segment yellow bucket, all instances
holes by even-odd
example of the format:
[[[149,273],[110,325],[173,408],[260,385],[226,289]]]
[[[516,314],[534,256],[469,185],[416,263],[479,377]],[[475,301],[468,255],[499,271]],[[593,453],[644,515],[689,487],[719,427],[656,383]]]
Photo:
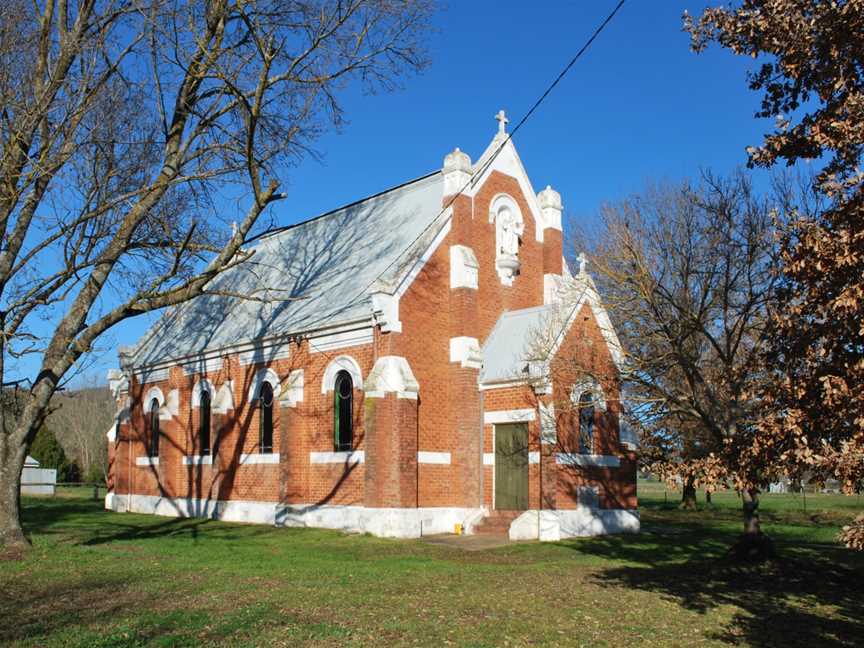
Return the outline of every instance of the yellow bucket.
[[[454,533],[457,535],[462,535],[463,533],[463,525],[460,523],[456,523],[454,526]]]

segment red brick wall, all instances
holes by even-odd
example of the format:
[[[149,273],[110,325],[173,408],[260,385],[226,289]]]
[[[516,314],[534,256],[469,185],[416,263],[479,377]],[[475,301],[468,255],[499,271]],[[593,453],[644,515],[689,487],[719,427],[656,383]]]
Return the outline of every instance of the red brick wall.
[[[212,466],[182,466],[183,454],[196,454],[197,410],[191,410],[191,391],[197,378],[174,368],[167,380],[156,383],[166,395],[176,387],[180,394],[180,416],[163,424],[162,456],[159,467],[135,468],[134,457],[146,454],[142,441],[146,432],[139,399],[152,385],[132,384],[133,416],[125,436],[133,435],[131,488],[134,493],[258,500],[294,503],[360,504],[366,499],[369,486],[364,465],[310,464],[308,453],[332,451],[332,393],[321,394],[322,374],[332,358],[343,353],[357,360],[365,377],[382,354],[406,357],[421,387],[414,418],[401,412],[387,415],[403,419],[395,424],[416,439],[416,450],[451,453],[451,465],[416,465],[416,503],[420,506],[474,506],[491,500],[491,467],[482,468],[481,453],[489,441],[482,423],[481,395],[477,389],[478,370],[449,362],[449,338],[460,336],[477,337],[481,345],[503,312],[543,304],[543,273],[560,272],[561,232],[546,230],[544,243],[537,242],[534,217],[516,179],[494,170],[472,198],[461,195],[453,204],[452,229],[399,301],[403,333],[383,333],[376,329],[373,344],[317,354],[307,341],[292,347],[291,359],[273,361],[269,366],[284,380],[293,369],[304,369],[304,400],[293,408],[274,406],[274,446],[282,456],[280,465],[239,465],[240,454],[258,451],[258,411],[248,401],[249,386],[261,365],[240,365],[237,355],[225,357],[222,368],[206,376],[217,389],[229,378],[234,381],[235,409],[220,419],[219,457]],[[502,284],[495,268],[495,226],[488,217],[491,200],[499,193],[508,193],[520,207],[525,227],[519,254],[522,269],[510,287]],[[473,248],[479,262],[479,290],[450,289],[450,246],[459,243]],[[365,449],[363,394],[355,390],[355,449]],[[117,493],[128,489],[124,448],[130,444],[121,440],[115,458]],[[518,390],[508,396],[485,392],[486,410],[500,406],[497,400],[525,396]],[[532,474],[530,498],[539,502],[539,482]],[[531,424],[532,443],[536,443],[538,426]],[[400,482],[400,491],[410,490],[410,486]],[[217,424],[214,420],[212,435],[216,438]],[[376,501],[388,498],[379,492]]]
[[[296,408],[280,407],[277,398],[274,404],[274,451],[286,453],[292,470],[282,470],[279,464],[240,464],[241,454],[259,452],[259,412],[249,398],[250,387],[263,364],[241,365],[236,355],[224,357],[221,370],[205,374],[217,391],[229,379],[233,380],[234,409],[224,415],[214,414],[211,435],[215,444],[218,435],[218,453],[211,465],[183,465],[182,456],[201,453],[198,441],[198,410],[191,407],[192,389],[200,376],[186,376],[178,366],[172,369],[167,380],[141,385],[134,381],[130,389],[132,403],[130,424],[121,426],[121,438],[114,463],[116,493],[127,493],[129,488],[136,494],[233,500],[284,501],[294,503],[357,504],[363,501],[363,464],[348,467],[343,464],[310,464],[310,451],[333,452],[333,414],[332,391],[322,395],[321,386],[325,369],[335,356],[349,355],[357,361],[365,378],[373,364],[372,344],[325,352],[310,352],[308,341],[293,347],[291,358],[274,361],[268,365],[284,383],[291,370],[304,368],[304,399]],[[147,427],[141,401],[153,385],[159,387],[166,398],[173,388],[179,391],[179,414],[170,421],[161,421],[160,461],[158,466],[136,467],[135,458],[146,455]],[[354,448],[364,449],[363,402],[362,385],[354,385]],[[131,472],[127,461],[130,435],[132,453]]]

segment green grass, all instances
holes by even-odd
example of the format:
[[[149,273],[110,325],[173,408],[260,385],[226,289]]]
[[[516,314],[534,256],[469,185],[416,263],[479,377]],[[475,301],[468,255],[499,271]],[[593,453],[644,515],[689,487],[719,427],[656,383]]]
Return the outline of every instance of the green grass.
[[[857,498],[808,495],[806,505],[797,496],[765,495],[762,517],[782,556],[778,563],[746,568],[727,561],[725,553],[739,531],[738,504],[735,494],[715,494],[713,507],[690,513],[675,509],[678,493],[669,492],[666,506],[662,484],[640,484],[643,534],[589,538],[551,544],[525,543],[477,553],[418,541],[395,541],[311,529],[299,530],[104,512],[86,493],[25,501],[25,525],[34,549],[21,560],[0,561],[0,643],[39,646],[188,646],[213,645],[358,646],[363,645],[478,646],[578,645],[591,646],[656,645],[852,646],[864,638],[864,557],[836,545],[838,528],[862,509]]]

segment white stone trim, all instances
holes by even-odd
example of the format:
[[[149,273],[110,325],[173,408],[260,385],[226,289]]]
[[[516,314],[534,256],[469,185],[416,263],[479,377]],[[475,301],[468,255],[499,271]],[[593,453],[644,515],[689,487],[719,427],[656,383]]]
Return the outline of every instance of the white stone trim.
[[[490,452],[488,453],[483,453],[483,466],[495,466],[495,452]]]
[[[159,387],[154,386],[149,389],[142,405],[142,408],[145,415],[149,414],[152,400],[155,398],[159,406],[159,419],[163,421],[170,421],[172,418],[172,412],[180,409],[174,401],[179,400],[179,393],[176,389],[169,392],[169,400],[166,401],[162,391]]]
[[[537,194],[537,199],[543,219],[542,225],[543,229],[554,229],[562,232],[562,218],[563,206],[560,194],[547,184],[546,188]]]
[[[605,467],[616,468],[620,466],[620,458],[613,455],[585,454],[570,453],[556,453],[556,464],[562,465],[588,467]]]
[[[382,332],[402,332],[402,323],[399,318],[399,307],[400,299],[397,295],[384,292],[376,292],[371,295],[372,309],[377,321],[381,327]]]
[[[548,406],[541,402],[539,403],[541,435],[541,443],[546,444],[552,444],[557,442],[557,419],[554,407],[554,403],[550,403]]]
[[[297,369],[290,372],[286,382],[286,388],[283,393],[279,404],[288,407],[295,407],[304,400],[305,375],[303,369]]]
[[[113,398],[117,401],[121,395],[128,393],[129,385],[129,379],[121,369],[109,369],[106,378],[108,382],[108,386]]]
[[[373,327],[368,326],[362,328],[351,330],[337,332],[308,338],[311,353],[324,353],[343,348],[363,345],[372,344],[374,338]]]
[[[464,336],[450,338],[450,362],[459,362],[462,367],[474,368],[478,369],[482,367],[482,353],[477,338]]]
[[[411,398],[416,399],[419,391],[419,385],[406,358],[399,356],[390,355],[378,357],[363,387],[369,397],[381,397],[385,394],[395,392],[399,398]]]
[[[349,464],[353,465],[365,463],[365,451],[359,450],[351,451],[315,452],[309,452],[310,463],[315,464]]]
[[[106,434],[107,439],[109,443],[115,443],[117,438],[117,429],[118,425],[115,421],[115,423],[111,425]]]
[[[544,275],[544,305],[557,304],[562,302],[562,293],[563,277],[559,274],[552,274],[548,273]]]
[[[479,264],[473,250],[469,247],[459,244],[450,246],[450,288],[453,289],[461,288],[478,289],[479,281]]]
[[[216,393],[211,381],[205,378],[202,378],[194,383],[191,398],[191,405],[192,409],[196,409],[200,407],[201,392],[206,390],[210,394],[211,402],[211,409],[212,411],[213,401]]]
[[[164,417],[169,419],[174,416],[179,416],[179,404],[180,400],[179,389],[175,388],[175,389],[170,390],[166,399],[166,403],[165,407],[167,411],[167,417]],[[160,419],[164,418],[163,417],[162,413],[160,411]]]
[[[370,508],[355,506],[303,504],[284,506],[275,502],[238,500],[215,500],[191,498],[172,498],[155,496],[109,493],[105,500],[105,508],[118,512],[130,512],[161,515],[171,517],[202,517],[227,521],[294,527],[324,528],[357,533],[369,533],[378,537],[417,538],[422,536],[454,532],[456,524],[461,524],[467,533],[471,533],[474,527],[489,511],[484,508],[432,507],[414,508]]]
[[[451,453],[447,452],[418,451],[417,456],[418,463],[423,464],[430,464],[447,465],[451,464]]]
[[[532,408],[526,408],[522,409],[518,409],[494,411],[488,411],[484,412],[484,424],[501,424],[521,422],[528,422],[536,420],[536,410]]]
[[[458,148],[445,156],[442,170],[443,182],[443,197],[453,196],[464,189],[468,189],[472,174],[472,170],[470,157]]]
[[[235,410],[233,393],[234,389],[234,383],[230,380],[220,386],[216,392],[211,403],[213,413],[226,414],[230,410]]]
[[[151,466],[159,466],[159,457],[141,456],[136,457],[136,466],[142,467]]]
[[[190,455],[188,456],[183,456],[182,461],[183,465],[212,465],[213,461],[213,455]]]
[[[526,378],[492,383],[478,383],[478,391],[488,391],[492,390],[524,385],[528,384],[531,380],[531,378],[527,377]]]
[[[326,367],[322,380],[321,393],[326,394],[333,391],[337,374],[342,370],[348,371],[352,378],[354,390],[364,390],[361,368],[355,359],[348,355],[341,355],[334,358]]]
[[[151,409],[151,403],[154,398],[156,399],[160,410],[165,404],[165,398],[160,388],[154,386],[149,389],[144,399],[143,406],[144,414],[149,414]]]
[[[528,456],[528,464],[540,464],[540,451],[529,451]]]
[[[267,464],[278,464],[280,461],[280,453],[245,453],[240,456],[240,465]]]
[[[248,399],[251,404],[259,397],[261,386],[265,382],[269,383],[272,389],[274,400],[278,399],[281,392],[281,382],[277,374],[271,368],[262,368],[257,371],[248,390]]]

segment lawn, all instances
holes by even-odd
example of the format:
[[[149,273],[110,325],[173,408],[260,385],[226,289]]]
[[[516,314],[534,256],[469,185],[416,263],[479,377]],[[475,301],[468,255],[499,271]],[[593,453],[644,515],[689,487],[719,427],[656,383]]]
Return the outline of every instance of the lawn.
[[[678,494],[670,492],[665,506],[662,485],[640,486],[643,534],[577,540],[551,544],[528,543],[475,552],[418,541],[396,541],[317,530],[279,529],[194,519],[183,520],[103,512],[99,503],[75,495],[25,500],[25,523],[35,548],[22,560],[0,560],[0,643],[41,646],[355,645],[486,646],[561,645],[605,646],[660,645],[861,646],[864,629],[864,556],[840,548],[834,539],[840,526],[863,508],[859,498],[807,495],[806,504],[798,495],[765,496],[763,519],[783,558],[777,563],[748,569],[730,563],[723,556],[739,530],[735,494],[716,495],[712,509],[686,513],[673,508]]]

